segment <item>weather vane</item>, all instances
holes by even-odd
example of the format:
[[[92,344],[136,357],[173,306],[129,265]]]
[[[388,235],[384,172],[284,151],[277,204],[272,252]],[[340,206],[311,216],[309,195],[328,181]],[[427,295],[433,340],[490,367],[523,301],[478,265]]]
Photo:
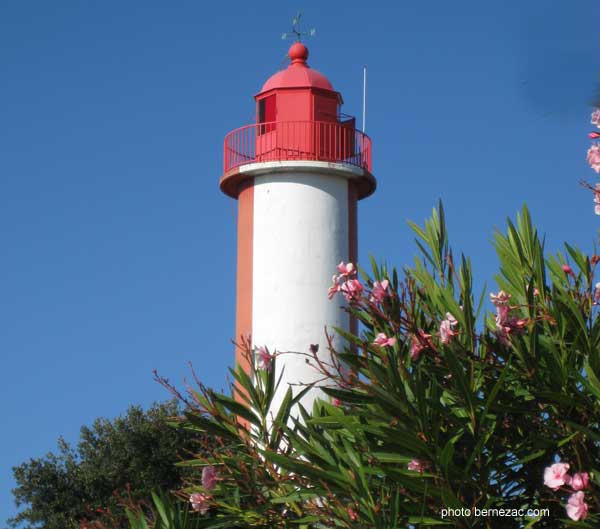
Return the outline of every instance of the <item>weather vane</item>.
[[[312,28],[309,30],[304,32],[300,31],[300,21],[302,17],[302,12],[299,11],[293,19],[292,22],[292,28],[291,32],[282,34],[282,40],[286,40],[288,38],[295,38],[300,43],[302,36],[308,36],[313,37],[316,33],[316,29]]]

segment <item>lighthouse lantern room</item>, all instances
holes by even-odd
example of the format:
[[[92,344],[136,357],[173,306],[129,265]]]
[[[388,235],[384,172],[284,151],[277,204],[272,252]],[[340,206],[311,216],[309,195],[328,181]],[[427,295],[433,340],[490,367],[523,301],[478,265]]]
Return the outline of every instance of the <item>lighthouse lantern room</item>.
[[[289,49],[290,66],[270,77],[256,96],[256,123],[229,132],[224,141],[224,172],[220,182],[221,191],[238,200],[238,227],[236,341],[250,337],[253,347],[267,346],[271,352],[277,351],[277,377],[283,372],[281,387],[273,405],[277,407],[290,384],[296,387],[318,381],[320,375],[301,353],[307,353],[310,344],[317,344],[323,361],[329,360],[324,328],[352,330],[353,325],[338,299],[328,300],[327,291],[337,264],[342,261],[355,261],[357,256],[357,201],[373,193],[377,184],[371,172],[371,139],[356,128],[354,118],[342,117],[340,110],[343,99],[324,75],[308,66],[308,48],[297,41]],[[304,397],[303,404],[308,408],[321,391],[315,388]],[[236,352],[236,362],[249,372],[250,367],[239,348]],[[334,338],[334,345],[341,345],[338,338]]]

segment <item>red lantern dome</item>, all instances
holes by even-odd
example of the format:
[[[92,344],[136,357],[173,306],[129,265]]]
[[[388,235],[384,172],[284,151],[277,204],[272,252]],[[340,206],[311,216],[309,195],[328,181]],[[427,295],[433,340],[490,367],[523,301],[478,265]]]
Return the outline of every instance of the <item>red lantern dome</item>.
[[[272,90],[278,89],[301,88],[312,88],[321,89],[334,92],[332,85],[326,77],[316,70],[309,67],[306,61],[309,54],[307,47],[300,42],[296,42],[289,48],[288,55],[291,62],[287,69],[278,72],[269,78],[263,86],[259,95]]]
[[[276,73],[269,78],[255,97],[256,105],[256,123],[236,130],[226,136],[224,150],[224,172],[221,182],[221,189],[230,196],[237,197],[242,183],[247,177],[246,171],[251,164],[286,162],[310,162],[336,164],[341,168],[356,167],[359,174],[353,177],[360,198],[370,195],[375,189],[375,180],[371,174],[371,140],[363,133],[355,129],[355,118],[341,114],[342,97],[323,74],[307,65],[309,51],[303,43],[295,42],[289,49],[290,64],[283,70]]]
[[[332,85],[326,77],[316,70],[309,67],[306,61],[309,54],[307,47],[299,42],[295,42],[290,48],[288,52],[290,63],[286,69],[278,72],[269,78],[264,85],[260,93],[255,96],[257,103],[257,123],[265,123],[279,121],[323,121],[327,122],[338,121],[339,107],[343,101],[340,93],[335,91]]]

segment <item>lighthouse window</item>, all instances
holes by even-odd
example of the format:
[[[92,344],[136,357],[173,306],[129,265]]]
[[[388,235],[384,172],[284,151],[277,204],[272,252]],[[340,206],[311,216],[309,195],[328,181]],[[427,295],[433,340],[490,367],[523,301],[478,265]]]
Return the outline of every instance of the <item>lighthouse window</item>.
[[[259,129],[260,133],[270,132],[275,129],[276,115],[276,95],[272,95],[258,101],[258,123],[268,123],[268,125],[261,126]]]

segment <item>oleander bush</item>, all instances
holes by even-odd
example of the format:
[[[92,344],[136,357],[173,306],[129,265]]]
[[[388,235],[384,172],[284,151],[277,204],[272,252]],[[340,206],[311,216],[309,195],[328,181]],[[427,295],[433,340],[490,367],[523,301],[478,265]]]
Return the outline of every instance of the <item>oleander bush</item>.
[[[525,206],[505,232],[493,235],[499,263],[495,289],[474,295],[472,265],[466,256],[455,257],[450,247],[441,203],[422,228],[412,224],[420,253],[413,265],[401,271],[372,263],[370,274],[351,263],[341,263],[329,292],[332,303],[340,302],[361,325],[357,336],[340,329],[328,330],[344,337],[345,347],[338,351],[328,339],[333,359],[324,364],[316,347],[307,344],[306,358],[323,374],[322,396],[309,411],[301,406],[302,389],[289,388],[281,409],[273,409],[271,403],[278,386],[274,367],[281,353],[243,343],[253,369],[248,374],[239,366],[233,370],[232,395],[220,394],[197,381],[198,387],[184,396],[162,379],[162,383],[186,403],[186,412],[176,425],[210,436],[210,454],[192,456],[182,464],[192,468],[191,477],[177,494],[190,511],[187,527],[226,528],[316,528],[379,529],[440,527],[473,528],[592,528],[600,526],[600,326],[598,315],[600,284],[595,282],[595,271],[600,258],[566,244],[564,252],[549,256]]]

